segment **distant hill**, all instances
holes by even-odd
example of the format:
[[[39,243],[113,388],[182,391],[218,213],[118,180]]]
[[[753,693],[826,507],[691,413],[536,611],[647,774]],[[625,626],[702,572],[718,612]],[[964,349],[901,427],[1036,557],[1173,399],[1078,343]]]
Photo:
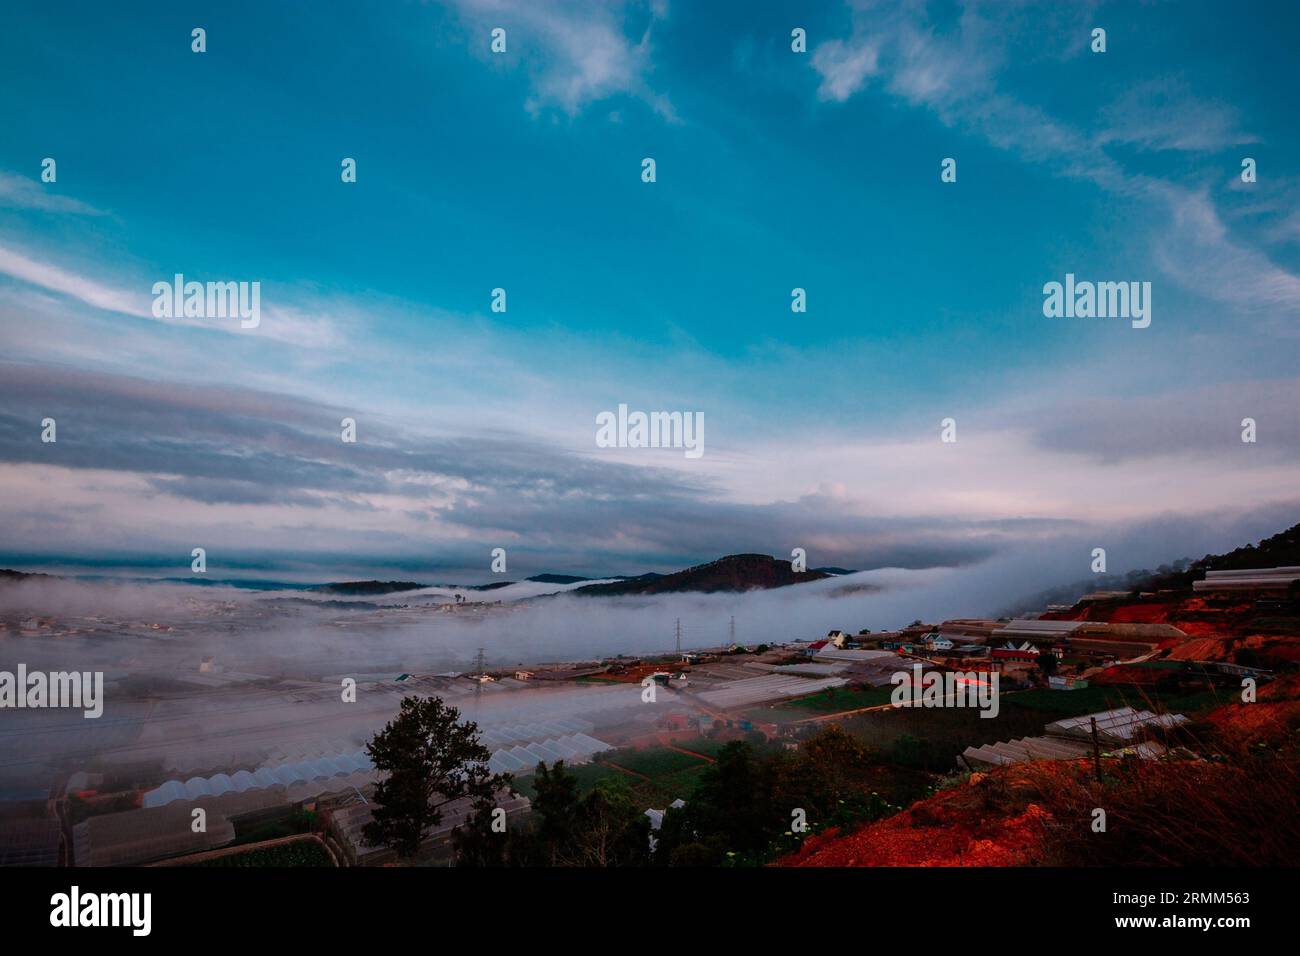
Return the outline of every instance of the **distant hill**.
[[[369,581],[337,582],[309,587],[311,591],[354,596],[376,596],[432,587],[442,587],[452,590],[486,592],[506,587],[516,582],[505,580],[494,581],[484,584],[449,584],[437,585],[412,582],[367,580]],[[525,579],[532,582],[559,585],[573,584],[593,579],[574,575],[543,573]]]
[[[292,597],[275,597],[264,599],[264,603],[269,605],[290,606],[298,606],[316,609],[325,608],[352,611],[378,610],[385,606],[366,601],[320,600]]]
[[[1013,617],[1019,614],[1039,610],[1050,604],[1072,605],[1083,595],[1097,591],[1191,591],[1194,582],[1203,579],[1208,571],[1239,570],[1260,568],[1300,566],[1300,523],[1255,544],[1248,544],[1222,555],[1207,555],[1195,561],[1184,558],[1156,569],[1133,570],[1124,575],[1101,574],[1042,592],[999,612],[999,616]]]
[[[1287,567],[1300,565],[1300,523],[1261,541],[1258,545],[1249,544],[1219,556],[1208,555],[1192,564],[1188,571],[1188,586],[1193,580],[1202,579],[1207,571],[1239,570],[1264,567]]]
[[[575,589],[572,593],[580,595],[605,596],[691,592],[741,592],[760,589],[770,589],[827,578],[832,575],[816,570],[796,573],[792,570],[790,562],[759,554],[741,554],[727,556],[711,562],[666,575],[649,574],[620,581],[589,585]]]
[[[831,567],[822,567],[813,569],[814,571],[821,572],[828,575],[840,576],[853,574],[858,572],[852,570],[833,566]]]
[[[368,580],[370,581],[338,582],[315,586],[309,590],[326,593],[352,595],[380,595],[422,589],[428,585],[412,582]]]
[[[39,573],[30,573],[7,569],[0,569],[0,583],[15,583],[26,580],[33,579],[44,579],[51,580],[56,576]]]

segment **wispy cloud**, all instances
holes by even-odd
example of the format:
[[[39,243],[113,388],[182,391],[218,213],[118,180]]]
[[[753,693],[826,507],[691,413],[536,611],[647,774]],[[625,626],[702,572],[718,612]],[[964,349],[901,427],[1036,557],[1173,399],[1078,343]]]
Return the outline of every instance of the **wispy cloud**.
[[[842,102],[864,88],[867,76],[877,75],[888,90],[911,104],[929,109],[946,125],[977,135],[1028,162],[1048,165],[1059,174],[1089,181],[1113,193],[1153,203],[1166,214],[1164,227],[1153,240],[1156,263],[1179,284],[1217,302],[1247,308],[1300,309],[1300,277],[1230,236],[1208,192],[1132,170],[1106,150],[1108,146],[1127,145],[1145,151],[1214,149],[1257,141],[1255,136],[1241,129],[1234,110],[1216,101],[1197,98],[1180,78],[1157,78],[1130,90],[1101,112],[1102,126],[1091,132],[1005,90],[999,80],[1012,44],[1023,44],[1024,36],[1054,37],[1063,58],[1083,49],[1074,38],[1088,34],[1077,12],[1044,7],[967,6],[946,33],[934,26],[923,3],[885,9],[871,0],[855,0],[852,37],[825,41],[814,53],[811,64],[822,78],[823,98]],[[1071,33],[1024,21],[1029,12],[1041,18],[1069,17],[1077,21]]]
[[[485,38],[492,27],[506,28],[510,52],[526,63],[533,80],[533,92],[524,106],[534,115],[556,108],[573,117],[591,104],[622,94],[642,100],[667,120],[677,119],[670,99],[652,86],[651,34],[654,23],[667,15],[666,3],[636,3],[614,2],[596,5],[570,3],[563,0],[533,0],[525,4],[508,3],[504,0],[453,0],[465,19]],[[628,35],[633,15],[646,23],[639,36]]]
[[[1236,145],[1258,142],[1258,137],[1242,131],[1236,110],[1226,104],[1196,97],[1182,77],[1159,77],[1133,87],[1103,109],[1100,115],[1105,126],[1096,138],[1100,144],[1123,143],[1145,150],[1213,151]]]
[[[55,192],[53,186],[47,186],[27,178],[0,171],[0,207],[6,207],[75,215],[104,216],[105,212],[79,200]]]
[[[1300,314],[1300,277],[1271,261],[1265,253],[1234,240],[1220,217],[1218,209],[1206,191],[1161,184],[1153,190],[1167,202],[1174,226],[1154,243],[1155,258],[1164,271],[1186,288],[1217,302],[1245,309],[1267,312],[1276,316],[1275,327],[1292,335],[1300,334],[1293,320]]]
[[[879,64],[879,43],[868,41],[855,44],[833,39],[815,48],[813,55],[813,65],[822,78],[817,95],[824,100],[842,102],[860,90],[867,78],[877,73]]]
[[[524,434],[427,436],[358,413],[363,440],[351,445],[339,440],[343,409],[288,396],[224,386],[184,385],[60,368],[7,365],[0,381],[0,477],[15,493],[0,510],[9,530],[8,547],[74,547],[80,533],[68,517],[81,506],[93,508],[100,541],[155,552],[198,536],[241,551],[295,549],[304,555],[347,547],[385,560],[435,551],[469,566],[496,544],[543,555],[537,569],[637,563],[669,567],[732,552],[814,547],[825,563],[917,567],[959,564],[984,558],[1007,544],[1072,527],[1069,519],[915,515],[882,517],[831,490],[755,504],[729,500],[721,481],[646,464],[574,453]],[[58,420],[59,442],[42,444],[36,425],[47,415]],[[57,506],[34,508],[28,491],[44,485]]]
[[[392,561],[436,552],[444,564],[475,568],[492,546],[508,546],[524,568],[595,572],[688,564],[738,550],[786,554],[793,546],[807,547],[819,563],[858,567],[956,565],[1103,524],[1150,517],[1152,488],[1177,487],[1179,507],[1185,511],[1229,510],[1242,494],[1261,505],[1286,500],[1300,443],[1276,385],[1158,399],[1153,424],[1134,427],[1130,404],[1117,400],[1039,406],[1035,417],[969,409],[960,443],[942,446],[935,435],[808,435],[752,450],[754,461],[742,469],[689,474],[647,461],[580,453],[525,433],[429,435],[359,410],[246,388],[162,382],[48,366],[6,365],[0,378],[0,479],[13,492],[0,507],[8,548],[84,550],[85,527],[94,525],[96,544],[156,554],[207,541],[237,554],[278,550],[324,561],[348,549],[355,560]],[[1236,424],[1246,413],[1260,418],[1260,446],[1241,445]],[[339,440],[342,416],[356,415],[362,440],[354,445]],[[47,415],[58,420],[59,442],[40,443],[38,423]],[[801,467],[776,475],[768,463],[782,456]]]
[[[344,340],[336,319],[308,304],[264,302],[262,321],[255,329],[242,329],[239,320],[175,316],[160,318],[154,315],[152,307],[152,280],[135,289],[94,278],[68,268],[41,261],[13,248],[0,245],[0,274],[46,291],[69,297],[93,308],[128,316],[180,326],[237,334],[260,336],[284,343],[309,348],[327,348],[338,344]],[[173,277],[168,275],[160,279],[171,282]]]
[[[16,250],[0,245],[0,274],[77,300],[98,309],[144,318],[152,318],[148,296],[144,292],[134,293],[105,284],[100,281],[48,263],[38,261]]]

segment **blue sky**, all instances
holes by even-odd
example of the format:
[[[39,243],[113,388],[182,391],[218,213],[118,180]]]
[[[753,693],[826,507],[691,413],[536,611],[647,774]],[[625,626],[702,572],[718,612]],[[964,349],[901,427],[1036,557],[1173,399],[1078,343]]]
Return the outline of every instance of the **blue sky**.
[[[0,36],[0,369],[0,455],[8,563],[111,560],[156,564],[208,542],[231,566],[405,568],[474,573],[494,545],[514,549],[519,570],[632,571],[708,559],[726,551],[809,549],[815,565],[959,564],[1046,539],[1144,541],[1144,521],[1167,529],[1134,564],[1170,548],[1230,545],[1296,509],[1300,224],[1294,4],[1263,5],[1247,18],[1225,4],[509,3],[465,0],[443,4],[326,5],[256,4],[9,4]],[[161,322],[149,314],[151,284],[178,271],[195,280],[260,280],[264,317],[259,329]],[[668,450],[595,448],[594,416],[617,405],[703,412],[708,452],[696,463]],[[1044,319],[1041,286],[1065,276],[1152,282],[1153,324],[1139,331],[1122,321]],[[359,445],[337,442],[340,415],[358,418]],[[39,443],[39,420],[57,417],[59,442]],[[957,418],[959,442],[939,444],[939,420]],[[1260,422],[1258,444],[1238,440],[1244,416]],[[507,289],[508,313],[489,312],[490,289]],[[507,54],[489,52],[491,28],[507,29]],[[793,287],[807,288],[809,312],[790,313]],[[342,157],[357,159],[358,182],[340,182]],[[942,158],[957,159],[957,183],[940,183]],[[808,53],[790,51],[791,28],[807,30]],[[1239,181],[1245,156],[1258,161],[1259,182]],[[1090,30],[1107,29],[1106,53],[1089,51]],[[207,29],[207,53],[190,52],[193,27]],[[58,160],[57,183],[39,180],[45,156]],[[658,182],[640,182],[644,156],[656,158]]]

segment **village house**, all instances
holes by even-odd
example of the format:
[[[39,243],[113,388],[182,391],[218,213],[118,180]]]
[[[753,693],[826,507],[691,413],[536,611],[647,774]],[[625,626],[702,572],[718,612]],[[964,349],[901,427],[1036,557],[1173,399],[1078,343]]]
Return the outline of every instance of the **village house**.
[[[936,633],[931,633],[926,640],[925,645],[928,650],[935,651],[948,651],[953,649],[955,645],[953,641]]]

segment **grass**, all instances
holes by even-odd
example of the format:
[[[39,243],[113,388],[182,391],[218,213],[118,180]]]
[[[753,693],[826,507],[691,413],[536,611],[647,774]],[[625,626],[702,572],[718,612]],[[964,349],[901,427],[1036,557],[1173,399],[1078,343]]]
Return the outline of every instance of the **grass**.
[[[706,764],[701,758],[665,747],[658,747],[639,750],[620,750],[601,755],[601,763],[612,763],[638,774],[655,779],[683,770]]]
[[[678,742],[677,747],[715,759],[721,750],[731,740],[709,737],[700,737],[684,742]]]
[[[1006,694],[1003,698],[1003,709],[1020,709],[1045,714],[1048,722],[1066,717],[1076,716],[1129,706],[1139,709],[1154,709],[1153,704],[1158,704],[1170,712],[1192,713],[1227,702],[1229,698],[1222,693],[1203,691],[1188,693],[1159,691],[1134,687],[1097,685],[1070,691],[1037,689]]]
[[[894,688],[891,684],[881,687],[850,688],[830,688],[808,696],[785,701],[775,706],[776,710],[818,713],[832,713],[885,704],[890,703]]]
[[[1041,712],[1007,708],[1005,702],[996,718],[981,718],[979,710],[971,708],[905,708],[854,715],[837,721],[840,726],[876,753],[878,759],[904,767],[946,774],[954,769],[957,756],[968,747],[1042,733],[1045,719]]]
[[[696,766],[670,773],[648,781],[628,777],[635,800],[640,806],[662,809],[666,808],[676,799],[690,800],[701,775],[706,771],[709,765],[698,761]]]
[[[1187,694],[1150,692],[1126,687],[1092,686],[1072,691],[1039,689],[1002,695],[998,716],[984,719],[974,708],[904,708],[852,715],[836,721],[875,752],[880,759],[905,767],[941,773],[953,771],[957,756],[969,747],[1043,734],[1046,724],[1066,717],[1082,715],[1129,705],[1139,709],[1154,709],[1155,701],[1169,711],[1191,715],[1224,702],[1226,698],[1209,690]]]

